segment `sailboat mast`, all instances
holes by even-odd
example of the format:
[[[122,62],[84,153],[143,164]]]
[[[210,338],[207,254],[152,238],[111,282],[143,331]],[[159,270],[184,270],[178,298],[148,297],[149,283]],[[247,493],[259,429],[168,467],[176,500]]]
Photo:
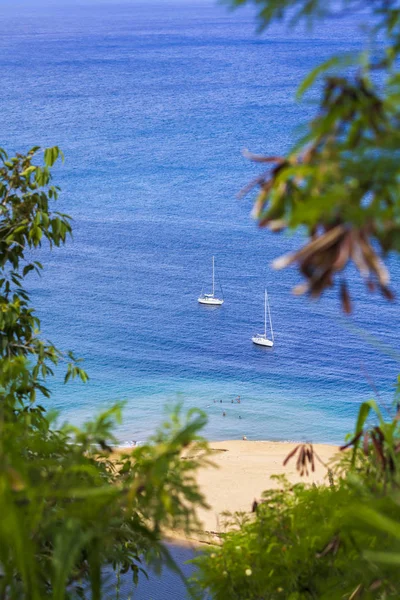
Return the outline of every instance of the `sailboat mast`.
[[[265,288],[265,293],[264,310],[264,336],[266,339],[266,320],[267,302],[267,292]]]
[[[272,325],[272,322],[270,308],[268,298],[267,291],[265,291],[266,293],[266,300],[268,304],[268,312],[270,325],[271,331],[272,341],[274,341],[274,337]]]
[[[214,280],[214,255],[212,258],[212,294],[214,297],[214,287],[215,289]]]

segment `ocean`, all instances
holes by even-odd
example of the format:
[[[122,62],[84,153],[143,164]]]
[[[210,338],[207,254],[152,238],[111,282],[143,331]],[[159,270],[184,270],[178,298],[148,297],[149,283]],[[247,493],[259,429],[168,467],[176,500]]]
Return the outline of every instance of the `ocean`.
[[[204,409],[210,418],[204,434],[210,439],[256,439],[340,442],[351,429],[361,402],[378,394],[383,405],[390,406],[398,367],[399,305],[366,293],[360,280],[349,271],[355,303],[353,318],[341,316],[336,288],[318,302],[292,296],[291,289],[300,278],[296,270],[273,271],[270,261],[301,244],[300,234],[279,236],[258,228],[250,215],[254,193],[239,201],[236,193],[260,171],[241,154],[244,147],[256,153],[280,153],[289,149],[315,110],[315,94],[300,104],[293,99],[297,87],[310,68],[330,55],[359,48],[362,37],[358,18],[338,20],[309,32],[302,29],[289,32],[281,25],[257,36],[253,13],[244,10],[231,13],[225,7],[208,2],[112,3],[38,3],[4,2],[0,8],[1,145],[10,152],[25,151],[33,145],[60,145],[66,160],[54,170],[54,180],[62,189],[57,209],[74,216],[74,238],[64,248],[50,252],[44,248],[36,256],[46,265],[42,278],[30,275],[29,285],[45,337],[82,357],[91,381],[63,386],[61,372],[52,384],[53,396],[46,406],[60,410],[60,419],[80,423],[117,401],[125,401],[123,422],[116,430],[121,445],[147,439],[174,404]],[[272,350],[253,346],[250,337],[263,328],[263,288],[268,287],[276,344]],[[220,308],[203,307],[196,302],[201,289],[211,286],[211,256],[226,300]],[[390,259],[394,290],[398,292],[399,262]],[[230,402],[240,394],[241,404]]]

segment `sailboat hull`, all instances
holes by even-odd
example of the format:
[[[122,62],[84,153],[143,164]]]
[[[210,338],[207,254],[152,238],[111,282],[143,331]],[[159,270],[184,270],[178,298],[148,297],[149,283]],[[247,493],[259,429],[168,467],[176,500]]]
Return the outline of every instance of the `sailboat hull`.
[[[224,302],[224,300],[216,298],[210,297],[199,297],[197,301],[201,304],[214,306],[218,306],[223,304]]]
[[[273,347],[274,343],[274,342],[265,337],[259,336],[256,336],[252,337],[252,342],[257,345],[267,347]]]

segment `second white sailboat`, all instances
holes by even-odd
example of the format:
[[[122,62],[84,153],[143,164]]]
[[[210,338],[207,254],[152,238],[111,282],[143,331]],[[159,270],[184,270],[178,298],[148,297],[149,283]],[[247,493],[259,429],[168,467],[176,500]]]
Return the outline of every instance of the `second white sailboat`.
[[[264,334],[258,334],[252,337],[252,342],[257,345],[268,347],[272,347],[274,344],[274,336],[273,332],[271,316],[269,304],[267,291],[265,288],[264,311]],[[267,339],[267,310],[268,308],[268,313],[271,332],[271,339]]]

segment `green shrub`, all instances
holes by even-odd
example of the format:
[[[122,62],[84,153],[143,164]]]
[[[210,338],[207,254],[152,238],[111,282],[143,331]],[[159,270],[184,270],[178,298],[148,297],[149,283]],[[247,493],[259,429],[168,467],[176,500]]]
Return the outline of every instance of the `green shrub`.
[[[291,485],[283,476],[278,478],[281,484],[280,489],[265,492],[252,520],[238,529],[232,529],[223,535],[222,544],[208,551],[194,561],[199,568],[195,580],[199,590],[209,590],[214,600],[226,598],[241,600],[273,600],[277,599],[304,600],[314,599],[400,598],[400,584],[398,573],[400,558],[400,429],[398,418],[386,422],[375,403],[371,400],[361,406],[355,433],[342,457],[336,458],[330,473],[330,484],[317,486],[301,484]],[[377,426],[364,430],[364,426],[371,408],[378,420]]]

